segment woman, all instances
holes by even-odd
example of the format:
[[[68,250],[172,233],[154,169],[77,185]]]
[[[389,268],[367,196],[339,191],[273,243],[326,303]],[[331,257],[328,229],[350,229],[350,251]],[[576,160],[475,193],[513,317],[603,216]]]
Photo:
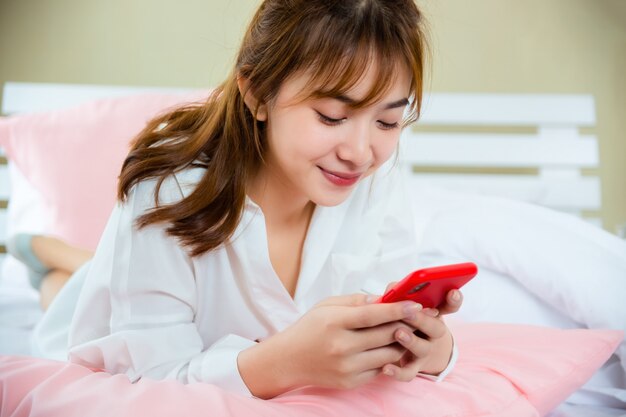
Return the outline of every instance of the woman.
[[[151,121],[135,140],[120,175],[118,200],[93,259],[74,276],[49,308],[38,334],[41,339],[60,329],[70,361],[138,378],[175,378],[183,382],[207,382],[242,393],[266,399],[305,385],[347,388],[359,386],[382,373],[405,382],[417,375],[441,380],[451,369],[455,359],[452,336],[439,314],[458,311],[462,294],[453,290],[439,312],[410,302],[378,305],[360,291],[367,280],[387,283],[400,278],[416,265],[417,244],[402,179],[393,159],[402,129],[418,118],[421,103],[425,45],[422,16],[412,0],[349,0],[338,2],[319,0],[267,0],[260,6],[246,33],[233,71],[203,105],[181,108]]]

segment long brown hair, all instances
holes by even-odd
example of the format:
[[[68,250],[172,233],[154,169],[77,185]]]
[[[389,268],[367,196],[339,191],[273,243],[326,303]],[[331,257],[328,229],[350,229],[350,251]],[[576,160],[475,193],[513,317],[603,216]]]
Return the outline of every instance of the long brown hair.
[[[267,0],[262,3],[248,27],[234,68],[227,79],[215,90],[204,104],[185,106],[153,119],[135,139],[119,176],[118,199],[125,201],[131,188],[142,179],[156,178],[155,208],[142,215],[137,222],[139,227],[157,223],[167,223],[167,234],[177,238],[192,256],[198,256],[219,246],[232,236],[241,218],[245,201],[247,183],[260,167],[267,147],[263,122],[256,120],[257,108],[249,109],[242,100],[247,92],[253,95],[260,105],[271,103],[285,80],[305,70],[311,76],[311,91],[303,92],[303,97],[336,97],[344,94],[354,86],[373,62],[378,73],[377,81],[369,93],[353,106],[360,107],[377,101],[394,82],[395,76],[400,69],[408,68],[412,76],[410,105],[405,115],[404,126],[418,119],[421,105],[426,44],[423,18],[413,0]],[[169,176],[196,163],[204,166],[206,171],[194,191],[181,201],[168,205],[159,205],[158,195],[161,184]],[[245,77],[249,82],[248,91],[239,91],[237,77]]]

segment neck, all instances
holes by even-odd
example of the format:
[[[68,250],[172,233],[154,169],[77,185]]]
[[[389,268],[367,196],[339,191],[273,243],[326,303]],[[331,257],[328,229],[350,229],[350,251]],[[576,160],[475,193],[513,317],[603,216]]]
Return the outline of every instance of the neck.
[[[248,196],[262,209],[266,222],[270,223],[277,226],[293,226],[308,222],[312,215],[315,205],[311,200],[294,196],[291,188],[277,177],[268,172],[262,170],[249,182],[248,191]]]

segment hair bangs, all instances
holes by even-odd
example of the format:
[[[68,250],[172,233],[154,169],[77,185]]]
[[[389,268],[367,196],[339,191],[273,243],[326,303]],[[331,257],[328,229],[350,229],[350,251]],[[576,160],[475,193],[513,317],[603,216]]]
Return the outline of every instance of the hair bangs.
[[[356,53],[354,57],[346,56],[342,57],[332,65],[318,65],[311,76],[309,96],[316,98],[327,98],[348,97],[353,100],[348,103],[351,107],[357,109],[378,103],[391,88],[396,80],[399,65],[397,61],[383,59],[373,50]],[[350,92],[357,84],[363,80],[366,73],[371,70],[375,71],[374,80],[366,94],[358,97],[353,96]]]
[[[408,41],[387,33],[381,38],[381,31],[368,30],[367,24],[358,31],[345,31],[345,24],[340,27],[344,30],[335,30],[332,20],[320,20],[303,45],[299,54],[299,71],[307,73],[310,78],[306,88],[300,93],[300,99],[305,100],[309,98],[350,98],[349,106],[356,109],[378,103],[396,82],[400,71],[409,71],[411,80],[410,92],[407,90],[409,105],[402,125],[406,125],[417,120],[421,101],[422,75],[421,57],[417,63],[415,51],[407,47]],[[355,97],[349,93],[357,84],[363,80],[366,73],[371,70],[375,71],[374,81],[365,95]]]

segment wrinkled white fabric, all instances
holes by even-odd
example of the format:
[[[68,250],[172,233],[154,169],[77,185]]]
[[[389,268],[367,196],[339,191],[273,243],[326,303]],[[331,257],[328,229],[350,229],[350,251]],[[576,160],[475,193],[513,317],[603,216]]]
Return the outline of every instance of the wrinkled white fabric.
[[[403,177],[398,168],[387,165],[379,170],[374,177],[363,180],[347,201],[335,207],[316,206],[303,249],[300,277],[293,300],[273,269],[269,257],[264,217],[260,208],[248,198],[242,220],[230,242],[202,256],[190,258],[175,239],[166,234],[162,225],[152,225],[139,230],[133,226],[136,218],[154,206],[155,181],[144,181],[133,188],[127,201],[114,209],[94,257],[82,277],[73,277],[84,283],[71,285],[56,298],[36,334],[36,346],[42,356],[61,357],[69,354],[70,361],[128,375],[133,381],[143,377],[174,378],[183,382],[208,382],[236,392],[250,394],[237,370],[237,356],[240,351],[288,327],[319,301],[333,295],[359,292],[372,281],[382,284],[401,279],[417,265],[417,239]],[[203,174],[203,168],[193,168],[181,172],[165,180],[159,192],[159,204],[168,204],[178,201],[191,192]],[[456,348],[449,365],[436,380],[446,376],[456,361]],[[73,316],[67,342],[66,329],[69,316]]]

